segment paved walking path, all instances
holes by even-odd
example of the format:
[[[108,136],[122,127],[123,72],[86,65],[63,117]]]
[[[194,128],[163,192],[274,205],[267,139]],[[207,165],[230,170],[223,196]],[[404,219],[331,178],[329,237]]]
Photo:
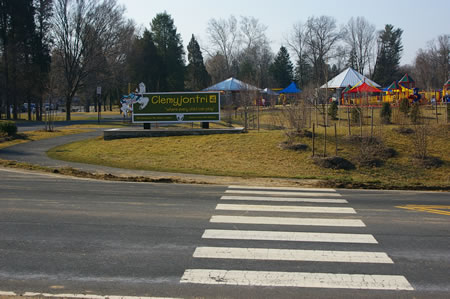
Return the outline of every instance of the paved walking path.
[[[86,139],[100,137],[103,133],[103,129],[96,129],[95,131],[84,133],[68,135],[24,143],[5,148],[0,150],[0,159],[11,160],[44,166],[57,168],[68,167],[91,173],[104,174],[110,174],[120,177],[148,177],[156,179],[162,179],[169,178],[176,182],[197,183],[220,184],[230,185],[231,184],[277,184],[281,186],[317,186],[318,180],[279,179],[265,178],[248,178],[186,174],[127,169],[80,163],[57,160],[49,158],[46,153],[50,149],[57,146]]]

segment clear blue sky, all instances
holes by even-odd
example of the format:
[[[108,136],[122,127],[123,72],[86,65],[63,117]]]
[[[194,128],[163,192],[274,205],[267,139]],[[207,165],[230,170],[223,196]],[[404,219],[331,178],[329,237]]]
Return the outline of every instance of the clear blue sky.
[[[191,35],[194,34],[202,42],[207,42],[206,29],[208,21],[212,18],[227,18],[231,15],[238,16],[253,16],[268,27],[267,34],[275,53],[284,42],[285,37],[291,30],[293,24],[300,21],[305,22],[309,16],[315,16],[326,15],[336,17],[338,24],[346,24],[351,17],[363,16],[379,30],[383,28],[385,24],[391,24],[404,30],[403,37],[404,50],[401,64],[408,64],[412,63],[419,48],[425,48],[428,41],[442,34],[450,34],[450,0],[411,0],[407,1],[391,0],[377,0],[373,1],[361,0],[357,1],[351,0],[275,0],[227,0],[223,1],[201,0],[117,0],[127,8],[126,16],[134,20],[139,25],[148,28],[152,18],[158,13],[167,11],[172,17],[185,45],[189,42]]]

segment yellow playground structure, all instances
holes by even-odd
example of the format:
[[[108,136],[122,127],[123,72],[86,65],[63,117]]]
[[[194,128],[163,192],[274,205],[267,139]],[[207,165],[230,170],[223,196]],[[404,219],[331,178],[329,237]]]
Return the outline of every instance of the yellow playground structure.
[[[426,91],[420,91],[415,87],[415,82],[410,75],[406,74],[398,81],[393,81],[387,88],[379,89],[365,82],[358,82],[354,87],[348,86],[342,93],[341,104],[371,105],[375,106],[387,102],[397,105],[401,99],[406,98],[413,102],[418,101],[423,104],[436,103],[443,101],[450,95],[450,80],[445,83],[442,90]],[[370,85],[369,87],[356,92],[354,91],[359,88],[364,84]]]

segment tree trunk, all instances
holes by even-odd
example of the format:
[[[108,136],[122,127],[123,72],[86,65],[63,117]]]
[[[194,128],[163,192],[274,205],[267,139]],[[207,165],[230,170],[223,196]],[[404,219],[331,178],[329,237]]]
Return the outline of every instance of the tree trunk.
[[[71,105],[72,99],[70,95],[66,96],[66,120],[69,121],[71,120]]]
[[[43,96],[41,95],[40,94],[37,105],[36,116],[38,121],[42,121],[43,107]],[[49,108],[50,110],[50,105]]]
[[[30,95],[29,95],[27,91],[27,116],[29,121],[33,120],[32,119],[31,101]]]
[[[89,95],[86,99],[85,108],[85,112],[90,112],[90,107],[91,103]]]

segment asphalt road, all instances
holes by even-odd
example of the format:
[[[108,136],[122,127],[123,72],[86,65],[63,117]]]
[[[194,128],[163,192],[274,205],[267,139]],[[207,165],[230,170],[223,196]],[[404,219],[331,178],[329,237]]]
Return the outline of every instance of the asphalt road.
[[[17,124],[18,132],[24,132],[28,131],[41,130],[45,129],[45,122],[41,121],[19,121],[15,123]],[[52,124],[55,128],[74,125],[90,125],[88,124],[97,125],[99,121],[91,120],[73,120],[69,121],[57,121]],[[103,116],[99,124],[107,124],[113,122],[118,122],[124,119],[119,115],[115,116],[115,115],[111,116]]]
[[[227,186],[126,183],[86,180],[0,169],[0,292],[26,293],[81,294],[201,298],[448,298],[450,293],[450,193],[340,190],[327,192],[314,190],[308,194],[300,191],[232,188]],[[347,262],[346,254],[355,259],[355,251],[362,255],[376,251],[384,262],[375,262],[368,256]],[[357,221],[355,226],[332,226],[313,222],[324,221]],[[307,221],[301,224],[269,223],[267,219]],[[318,251],[329,254],[324,258],[344,258],[344,260],[316,260]],[[257,258],[259,249],[272,251],[268,259]],[[256,219],[261,223],[242,223],[242,219]],[[415,210],[396,208],[408,205]],[[293,260],[300,251],[304,257]],[[338,257],[335,251],[340,251],[344,256]],[[244,247],[243,253],[233,252]],[[206,277],[200,277],[205,270]],[[385,290],[390,287],[399,290]]]

